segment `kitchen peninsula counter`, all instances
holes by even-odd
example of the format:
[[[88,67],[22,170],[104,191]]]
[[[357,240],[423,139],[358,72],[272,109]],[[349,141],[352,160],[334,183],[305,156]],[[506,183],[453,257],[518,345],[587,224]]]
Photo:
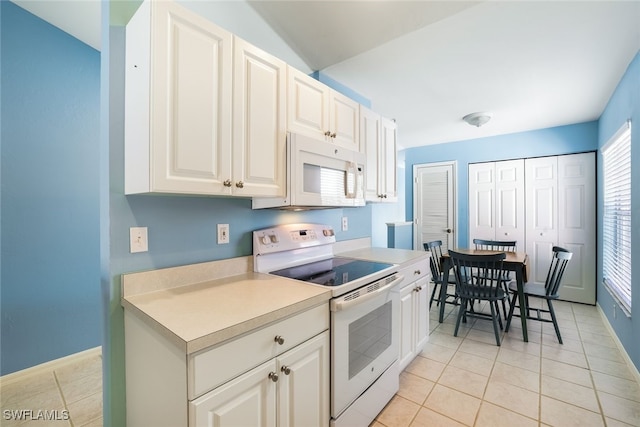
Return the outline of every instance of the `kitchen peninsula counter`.
[[[188,354],[213,346],[292,315],[327,302],[331,296],[330,290],[289,279],[250,271],[251,257],[221,261],[122,275],[122,306],[152,328],[171,341]]]

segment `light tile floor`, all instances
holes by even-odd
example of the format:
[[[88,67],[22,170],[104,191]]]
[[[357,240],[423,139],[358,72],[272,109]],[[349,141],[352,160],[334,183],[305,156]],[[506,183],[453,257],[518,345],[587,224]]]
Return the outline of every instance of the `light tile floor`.
[[[453,336],[457,307],[447,305],[444,322],[438,323],[436,305],[430,311],[430,338],[425,350],[401,373],[400,390],[373,422],[372,427],[464,426],[493,427],[548,426],[569,427],[612,426],[640,426],[640,386],[605,326],[596,307],[563,302],[554,303],[559,321],[564,345],[558,344],[552,324],[528,321],[529,343],[523,343],[519,317],[514,319],[510,331],[502,334],[503,340],[500,348],[496,344],[491,322],[481,319],[472,320],[462,326],[457,338]]]
[[[93,427],[102,426],[102,358],[98,356],[91,356],[70,364],[49,371],[45,371],[17,380],[4,381],[0,386],[0,426],[12,427],[16,426],[25,427]],[[38,411],[48,411],[46,414]]]

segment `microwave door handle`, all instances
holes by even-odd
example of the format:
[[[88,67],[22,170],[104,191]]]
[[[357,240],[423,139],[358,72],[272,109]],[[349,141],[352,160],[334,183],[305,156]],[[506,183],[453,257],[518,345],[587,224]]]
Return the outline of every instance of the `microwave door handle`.
[[[357,165],[353,162],[348,162],[346,173],[345,189],[346,189],[345,193],[347,198],[356,198],[357,180],[357,175],[356,171]]]

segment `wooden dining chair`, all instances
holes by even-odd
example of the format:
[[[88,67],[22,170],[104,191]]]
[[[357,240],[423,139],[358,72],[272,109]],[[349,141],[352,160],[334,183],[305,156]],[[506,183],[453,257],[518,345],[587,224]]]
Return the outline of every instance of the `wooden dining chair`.
[[[563,344],[552,301],[559,299],[559,290],[562,283],[562,279],[567,266],[573,255],[570,251],[557,246],[553,248],[553,256],[544,285],[543,284],[529,283],[524,284],[524,290],[526,309],[526,314],[527,319],[550,323],[553,323],[559,343]],[[508,286],[513,293],[505,330],[508,331],[513,316],[520,317],[523,313],[523,309],[517,305],[517,286],[514,282]],[[529,304],[529,297],[539,298],[546,301],[547,305],[547,309],[539,308],[531,308]],[[513,309],[519,308],[519,312],[517,315]]]
[[[440,239],[435,241],[427,242],[423,244],[424,250],[431,252],[430,261],[430,265],[432,280],[434,284],[429,304],[430,309],[435,299],[438,306],[440,303],[440,292],[438,291],[443,284],[444,276],[442,269],[442,242]],[[450,275],[446,285],[447,291],[444,303],[458,305],[458,299],[455,293],[448,293],[448,285],[455,285],[455,280],[452,274]]]
[[[492,320],[497,345],[500,346],[501,342],[499,329],[503,328],[498,302],[506,300],[507,294],[503,288],[502,281],[505,273],[503,262],[506,257],[504,252],[495,254],[481,255],[465,254],[449,250],[449,254],[456,283],[456,293],[460,300],[459,309],[455,327],[454,336],[457,336],[461,321],[466,321],[466,317],[487,318]],[[473,303],[487,301],[490,308],[490,314],[473,308]]]

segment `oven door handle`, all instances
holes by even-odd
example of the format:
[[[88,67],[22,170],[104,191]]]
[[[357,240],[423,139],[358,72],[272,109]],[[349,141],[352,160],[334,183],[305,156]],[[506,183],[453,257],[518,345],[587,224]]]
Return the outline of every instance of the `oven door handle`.
[[[363,303],[380,295],[380,294],[389,290],[404,280],[404,275],[398,275],[396,279],[384,286],[376,290],[366,294],[360,297],[355,298],[344,301],[343,299],[337,300],[339,301],[333,300],[331,303],[331,311],[337,312],[348,309],[349,307]]]

